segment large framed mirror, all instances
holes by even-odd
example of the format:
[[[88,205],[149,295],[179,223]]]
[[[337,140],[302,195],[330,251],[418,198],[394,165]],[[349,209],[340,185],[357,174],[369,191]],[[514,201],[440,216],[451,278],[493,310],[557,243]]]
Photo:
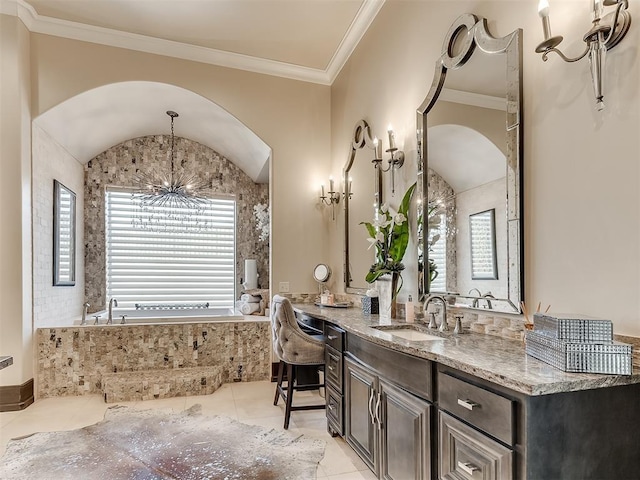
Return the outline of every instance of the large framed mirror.
[[[523,294],[522,154],[523,150],[522,97],[522,29],[501,38],[495,38],[489,33],[486,19],[465,13],[457,19],[447,32],[430,90],[417,112],[417,125],[419,162],[418,183],[423,207],[419,213],[418,286],[421,300],[429,294],[442,294],[458,306],[519,313]],[[493,246],[490,259],[495,259],[495,270],[489,275],[477,275],[472,264],[472,215],[492,210]]]
[[[76,197],[75,193],[56,180],[54,180],[54,215],[53,244],[53,286],[75,286],[75,253],[76,249],[75,245],[76,229]]]
[[[375,210],[382,201],[382,175],[380,169],[375,169],[372,160],[374,156],[375,146],[369,125],[365,120],[361,120],[356,123],[353,133],[348,159],[343,170],[345,190],[344,203],[344,273],[345,289],[346,293],[364,294],[369,287],[365,278],[375,260],[373,251],[369,249],[368,234],[366,228],[359,222],[372,221]]]

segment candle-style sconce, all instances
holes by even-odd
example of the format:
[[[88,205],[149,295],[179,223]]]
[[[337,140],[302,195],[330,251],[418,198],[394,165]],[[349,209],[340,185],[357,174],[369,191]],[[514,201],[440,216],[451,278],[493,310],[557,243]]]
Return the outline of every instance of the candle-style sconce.
[[[329,178],[329,189],[326,196],[324,185],[321,185],[321,193],[320,198],[323,203],[332,208],[332,220],[335,220],[335,205],[339,203],[340,197],[340,193],[334,190],[334,181],[331,175]]]
[[[348,195],[349,200],[353,197],[352,184],[352,177],[349,177],[346,186],[346,191],[342,193],[343,198],[347,196]]]
[[[578,61],[588,55],[594,92],[596,100],[596,108],[599,112],[604,109],[603,96],[606,53],[620,42],[625,36],[631,24],[631,14],[627,11],[628,5],[628,0],[590,0],[593,19],[591,28],[583,37],[586,46],[584,51],[578,56],[574,58],[567,57],[557,46],[563,41],[563,36],[552,36],[549,15],[549,0],[540,0],[538,7],[538,12],[542,20],[544,39],[536,48],[536,52],[542,54],[543,61],[547,61],[548,55],[553,51],[566,62],[572,63]],[[616,9],[605,15],[604,9],[610,6]]]
[[[391,191],[393,195],[395,192],[395,170],[399,169],[403,166],[405,158],[404,152],[397,149],[395,141],[395,134],[390,125],[388,128],[389,147],[385,152],[390,154],[390,158],[385,169],[382,165],[383,160],[382,157],[382,143],[378,138],[374,138],[375,153],[375,157],[372,161],[374,168],[379,169],[383,172],[391,171]]]

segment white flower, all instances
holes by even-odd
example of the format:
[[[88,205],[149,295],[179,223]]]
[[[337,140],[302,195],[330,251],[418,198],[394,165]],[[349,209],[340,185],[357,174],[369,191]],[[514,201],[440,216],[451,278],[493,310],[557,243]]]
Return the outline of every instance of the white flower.
[[[404,214],[400,213],[397,213],[394,217],[394,221],[396,225],[400,225],[404,223],[407,219]]]
[[[391,224],[391,220],[390,219],[382,218],[376,218],[373,223],[374,226],[378,228],[385,228]]]
[[[389,209],[389,205],[387,203],[383,203],[381,207],[380,206],[380,211],[383,213],[387,213]]]
[[[367,239],[370,243],[369,249],[373,246],[384,241],[384,237],[383,233],[379,232],[377,232],[375,237],[373,238],[367,238]]]

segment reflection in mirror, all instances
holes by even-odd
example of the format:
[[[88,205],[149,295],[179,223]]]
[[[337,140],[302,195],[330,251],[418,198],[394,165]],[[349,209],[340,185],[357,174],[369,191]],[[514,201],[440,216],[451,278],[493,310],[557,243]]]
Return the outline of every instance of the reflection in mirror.
[[[495,209],[491,209],[486,211],[473,214],[469,216],[469,233],[471,261],[471,280],[498,280],[496,252],[495,221]]]
[[[369,125],[363,120],[359,120],[354,129],[349,157],[344,168],[344,185],[350,185],[349,194],[344,198],[345,218],[344,234],[345,238],[345,292],[350,293],[364,294],[368,286],[365,278],[375,260],[375,253],[369,248],[370,244],[367,229],[359,222],[372,221],[376,207],[382,201],[381,194],[382,190],[381,186],[382,178],[380,169],[375,169],[373,163],[375,146]]]
[[[457,305],[519,313],[522,296],[522,266],[521,179],[522,125],[520,121],[522,34],[520,29],[503,38],[492,38],[487,30],[486,20],[466,13],[456,20],[447,34],[431,88],[417,114],[417,128],[421,165],[418,173],[424,201],[418,220],[420,226],[423,217],[427,218],[425,233],[419,236],[419,292],[422,300],[428,293],[445,293],[454,297]],[[479,244],[480,236],[471,231],[482,220],[485,227],[492,226],[491,236],[482,238],[490,242]]]
[[[54,180],[54,207],[53,270],[53,286],[71,286],[75,285],[75,236],[76,194],[56,180]]]

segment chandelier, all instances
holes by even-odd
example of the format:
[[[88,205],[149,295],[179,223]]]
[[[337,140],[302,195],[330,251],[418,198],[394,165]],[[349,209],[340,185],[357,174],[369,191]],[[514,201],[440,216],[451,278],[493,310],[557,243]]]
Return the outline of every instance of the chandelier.
[[[208,202],[207,195],[209,188],[207,183],[194,174],[189,174],[182,170],[176,173],[175,162],[175,150],[174,119],[180,115],[172,110],[165,112],[171,119],[170,169],[167,173],[138,173],[137,178],[139,191],[133,194],[143,207],[157,206],[157,207],[197,209]]]

